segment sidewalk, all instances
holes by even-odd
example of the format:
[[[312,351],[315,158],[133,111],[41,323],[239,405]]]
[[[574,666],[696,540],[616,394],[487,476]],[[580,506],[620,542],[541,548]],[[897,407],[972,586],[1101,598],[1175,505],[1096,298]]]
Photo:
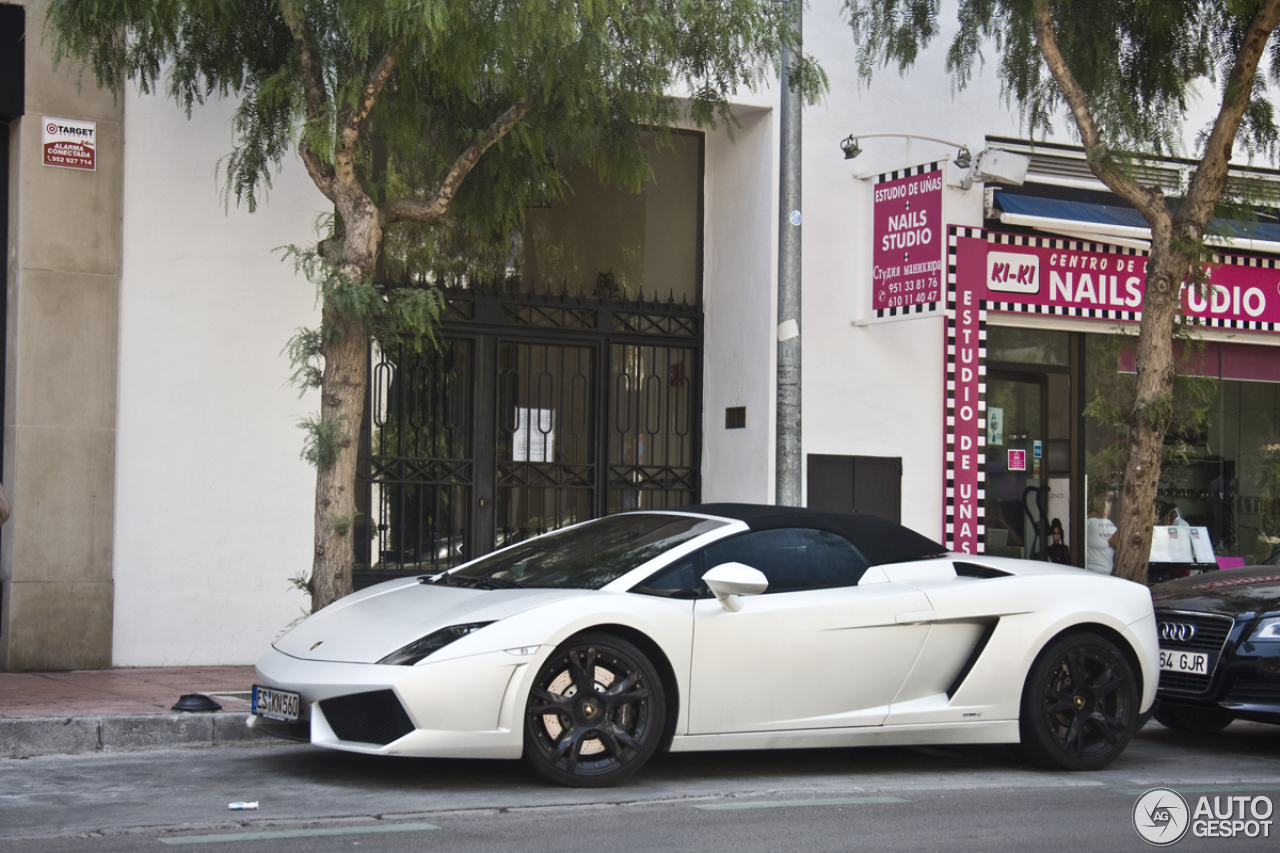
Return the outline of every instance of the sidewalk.
[[[55,673],[0,673],[0,758],[137,749],[281,743],[245,727],[255,669],[251,666],[214,666],[202,667],[129,668]],[[170,710],[183,694],[204,693],[223,707],[219,712],[182,713]]]

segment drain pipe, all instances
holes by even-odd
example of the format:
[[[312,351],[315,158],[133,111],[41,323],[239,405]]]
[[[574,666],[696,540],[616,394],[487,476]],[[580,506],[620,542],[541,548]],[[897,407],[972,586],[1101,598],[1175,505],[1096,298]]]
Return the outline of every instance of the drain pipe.
[[[792,62],[791,51],[785,47],[782,56],[780,125],[780,206],[777,316],[775,504],[785,506],[801,506],[803,502],[801,491],[801,241],[801,193],[802,99],[791,87],[789,68]],[[797,32],[802,33],[802,0],[791,0]]]

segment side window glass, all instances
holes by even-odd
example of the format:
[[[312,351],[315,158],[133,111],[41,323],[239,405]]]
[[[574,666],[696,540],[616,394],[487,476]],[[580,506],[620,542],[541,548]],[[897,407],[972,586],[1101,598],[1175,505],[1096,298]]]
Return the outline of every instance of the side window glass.
[[[693,555],[661,570],[657,573],[629,590],[636,593],[679,599],[692,599],[706,597],[711,595],[701,580],[700,561],[697,555]]]
[[[772,530],[754,531],[713,544],[703,551],[705,568],[709,569],[726,562],[739,562],[758,569],[770,582],[765,594],[849,586],[856,584],[868,567],[868,561],[849,541],[834,533],[806,528],[783,528]]]

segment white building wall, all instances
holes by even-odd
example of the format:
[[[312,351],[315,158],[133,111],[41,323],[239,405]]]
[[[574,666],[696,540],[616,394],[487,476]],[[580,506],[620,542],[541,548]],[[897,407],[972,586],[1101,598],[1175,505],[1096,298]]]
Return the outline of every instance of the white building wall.
[[[305,599],[287,580],[310,569],[314,470],[298,458],[303,436],[296,423],[315,406],[286,383],[291,369],[281,350],[296,328],[317,324],[314,291],[274,249],[307,242],[315,215],[326,203],[298,163],[289,163],[256,213],[233,206],[225,211],[215,164],[231,151],[230,106],[222,101],[196,108],[189,122],[170,99],[129,95],[125,108],[124,256],[120,303],[119,395],[114,572],[115,591],[113,661],[116,666],[250,664],[287,624],[300,615]]]
[[[722,501],[771,503],[773,492],[774,401],[777,249],[773,226],[777,208],[777,112],[762,106],[743,106],[736,111],[741,126],[734,129],[732,141],[726,129],[707,133],[704,190],[704,338],[702,500],[707,503]],[[745,429],[725,429],[725,408],[746,408]],[[773,100],[768,92],[760,100]]]
[[[903,523],[938,539],[942,531],[944,325],[940,318],[854,326],[871,311],[871,194],[877,174],[955,156],[955,147],[904,139],[867,140],[863,156],[846,162],[838,143],[851,132],[901,132],[952,139],[980,152],[986,135],[1018,135],[1017,121],[1004,107],[993,77],[981,78],[953,99],[942,65],[945,41],[921,56],[917,71],[903,78],[894,69],[878,73],[870,86],[858,82],[852,34],[834,4],[814,4],[805,12],[806,51],[815,56],[830,75],[831,91],[824,102],[803,112],[802,453],[903,457]],[[704,414],[703,501],[774,501],[777,237],[778,204],[777,93],[767,91],[750,97],[731,142],[724,131],[707,134],[704,293],[706,317]],[[947,189],[945,201],[948,223],[977,225],[982,223],[982,187],[966,191]],[[746,429],[724,429],[724,408],[746,405]]]

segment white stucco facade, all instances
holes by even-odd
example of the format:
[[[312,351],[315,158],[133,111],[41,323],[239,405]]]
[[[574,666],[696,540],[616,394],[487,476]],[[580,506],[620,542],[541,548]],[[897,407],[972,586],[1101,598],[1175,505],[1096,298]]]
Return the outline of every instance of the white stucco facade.
[[[248,663],[300,612],[306,599],[287,580],[310,569],[314,470],[298,457],[303,435],[296,423],[315,406],[286,383],[292,370],[282,350],[295,329],[318,322],[314,291],[276,248],[305,242],[325,201],[297,162],[287,165],[255,214],[224,202],[215,164],[232,150],[229,104],[216,101],[194,111],[189,122],[169,99],[131,94],[125,105],[124,259],[120,303],[119,398],[117,452],[113,663],[118,666]]]

